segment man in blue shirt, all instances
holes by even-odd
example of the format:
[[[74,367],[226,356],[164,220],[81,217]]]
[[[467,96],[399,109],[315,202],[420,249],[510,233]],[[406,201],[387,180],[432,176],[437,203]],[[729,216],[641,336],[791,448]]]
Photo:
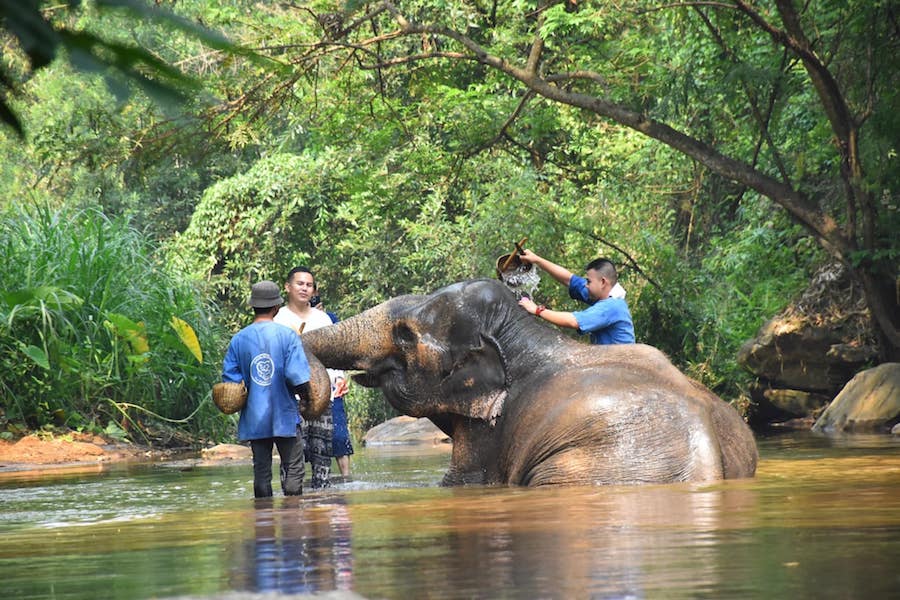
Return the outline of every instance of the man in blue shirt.
[[[270,281],[262,281],[252,286],[249,303],[255,314],[253,322],[232,337],[223,362],[222,381],[237,383],[243,381],[248,391],[246,404],[241,411],[238,427],[238,436],[241,441],[249,441],[253,455],[254,497],[272,497],[272,447],[277,447],[281,461],[281,484],[284,495],[301,495],[305,472],[302,440],[296,437],[298,414],[297,394],[302,400],[308,400],[310,371],[299,336],[290,329],[272,321],[283,302],[278,285]]]
[[[590,305],[586,309],[574,312],[553,311],[538,305],[525,296],[518,303],[527,311],[558,326],[576,329],[580,334],[589,333],[592,344],[623,344],[635,342],[634,327],[622,288],[618,286],[615,266],[608,259],[600,258],[591,261],[585,268],[585,277],[581,277],[562,267],[526,249],[519,255],[522,261],[539,267],[568,288],[570,297]]]

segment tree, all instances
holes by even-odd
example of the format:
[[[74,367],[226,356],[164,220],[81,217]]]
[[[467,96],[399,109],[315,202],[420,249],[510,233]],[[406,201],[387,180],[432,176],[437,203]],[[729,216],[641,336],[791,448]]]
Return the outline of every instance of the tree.
[[[888,2],[813,0],[799,8],[790,0],[750,2],[743,0],[681,2],[659,5],[636,0],[626,0],[615,5],[569,0],[445,2],[440,10],[429,2],[360,4],[346,3],[344,11],[316,14],[324,33],[321,42],[304,48],[304,61],[346,53],[364,70],[379,73],[434,61],[503,73],[524,98],[535,96],[584,110],[586,120],[599,116],[635,130],[693,159],[710,173],[740,184],[740,196],[749,190],[770,199],[806,228],[830,256],[846,265],[864,289],[883,360],[900,360],[900,307],[898,303],[898,238],[896,136],[900,128],[895,115],[899,73],[896,67],[900,39],[896,8]]]
[[[24,134],[19,116],[8,97],[17,91],[19,85],[36,71],[48,66],[60,55],[64,56],[77,71],[102,74],[110,88],[120,97],[127,97],[134,85],[163,106],[180,105],[186,100],[188,92],[196,92],[199,88],[197,82],[142,45],[122,40],[100,26],[95,30],[85,29],[79,19],[84,13],[81,0],[66,0],[62,3],[39,0],[0,0],[0,27],[6,34],[4,54],[12,48],[24,55],[24,61],[10,61],[0,65],[0,120],[20,134]],[[89,4],[101,15],[110,16],[124,14],[135,23],[146,21],[163,25],[170,30],[178,30],[214,49],[232,55],[240,55],[255,61],[262,61],[261,57],[233,44],[220,34],[164,9],[141,0],[95,0]],[[100,19],[90,22],[98,26]]]

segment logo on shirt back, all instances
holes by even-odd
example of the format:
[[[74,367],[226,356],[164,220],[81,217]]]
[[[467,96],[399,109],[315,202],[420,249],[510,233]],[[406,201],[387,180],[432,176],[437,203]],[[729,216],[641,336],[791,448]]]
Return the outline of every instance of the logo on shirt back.
[[[261,353],[253,358],[250,365],[250,373],[252,381],[258,385],[263,386],[270,386],[275,370],[273,358],[267,353]]]

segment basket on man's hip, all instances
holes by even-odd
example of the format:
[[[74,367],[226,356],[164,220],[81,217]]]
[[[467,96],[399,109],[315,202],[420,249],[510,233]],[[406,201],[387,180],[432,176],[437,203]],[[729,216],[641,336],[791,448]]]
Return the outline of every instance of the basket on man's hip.
[[[247,390],[243,381],[238,383],[228,382],[222,382],[214,384],[212,391],[213,401],[218,408],[225,414],[232,414],[241,410],[245,406],[247,398]]]

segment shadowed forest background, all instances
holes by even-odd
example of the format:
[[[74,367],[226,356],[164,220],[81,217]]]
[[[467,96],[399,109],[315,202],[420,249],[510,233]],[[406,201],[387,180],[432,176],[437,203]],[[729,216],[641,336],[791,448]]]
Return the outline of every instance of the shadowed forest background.
[[[62,426],[153,442],[181,436],[222,440],[234,435],[233,418],[218,414],[208,394],[231,334],[250,320],[245,304],[250,283],[263,278],[281,282],[292,266],[312,267],[326,307],[345,318],[395,295],[427,292],[462,279],[494,276],[495,260],[526,235],[528,247],[576,272],[598,255],[618,264],[640,342],[658,346],[684,371],[748,414],[755,409],[747,391],[754,377],[737,363],[738,348],[803,292],[820,265],[842,263],[865,297],[866,330],[857,342],[874,348],[869,365],[900,357],[898,170],[900,18],[895,2],[858,0],[679,2],[675,3],[542,1],[276,2],[175,0],[163,2],[3,3],[0,188],[3,192],[0,220],[0,389],[3,435]],[[347,404],[356,435],[392,414],[377,394],[354,387]],[[549,306],[575,308],[564,291],[545,276],[536,295]]]

